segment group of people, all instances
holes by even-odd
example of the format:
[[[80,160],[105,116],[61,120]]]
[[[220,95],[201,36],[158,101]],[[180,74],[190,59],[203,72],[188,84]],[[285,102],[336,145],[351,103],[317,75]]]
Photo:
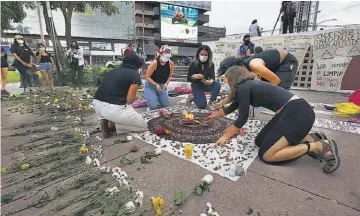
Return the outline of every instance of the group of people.
[[[323,170],[326,174],[336,170],[341,165],[336,142],[320,132],[309,133],[315,120],[315,114],[311,106],[303,99],[293,94],[289,90],[297,72],[298,62],[293,55],[282,49],[277,49],[255,52],[255,45],[253,54],[246,51],[245,56],[240,52],[239,58],[234,57],[226,64],[222,63],[220,69],[224,71],[224,82],[228,96],[219,103],[214,104],[221,88],[220,82],[215,80],[215,69],[212,60],[212,53],[209,46],[203,45],[198,48],[194,61],[189,66],[187,79],[191,84],[193,95],[193,101],[198,108],[216,110],[209,115],[208,119],[212,119],[225,116],[237,110],[239,114],[233,125],[217,140],[216,144],[222,146],[226,144],[230,138],[238,134],[247,121],[250,106],[257,107],[264,107],[277,113],[260,132],[255,139],[255,143],[259,148],[259,158],[268,163],[272,163],[292,160],[307,154],[312,157],[326,161]],[[93,103],[95,111],[102,117],[101,124],[102,130],[105,137],[110,137],[115,130],[118,134],[147,131],[147,123],[131,105],[137,98],[136,94],[142,84],[139,72],[143,62],[136,54],[130,54],[124,58],[123,63],[120,68],[114,69],[106,75],[96,93]],[[155,59],[148,68],[145,75],[146,80],[144,91],[147,103],[150,109],[169,106],[167,88],[174,71],[174,64],[171,60],[171,49],[165,44],[158,51]],[[212,93],[208,104],[205,93]],[[223,105],[230,103],[232,104],[224,109]],[[249,46],[250,42],[244,45]]]

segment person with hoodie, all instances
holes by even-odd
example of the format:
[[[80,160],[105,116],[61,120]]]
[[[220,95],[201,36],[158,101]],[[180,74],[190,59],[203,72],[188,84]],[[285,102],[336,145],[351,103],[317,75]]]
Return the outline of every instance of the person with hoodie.
[[[130,54],[124,58],[121,66],[112,70],[105,75],[98,89],[97,90],[92,104],[96,113],[102,118],[101,125],[102,132],[104,137],[108,138],[112,136],[112,132],[116,132],[118,134],[122,134],[134,132],[141,132],[147,130],[147,122],[142,117],[131,105],[135,101],[138,99],[137,92],[142,83],[140,75],[138,71],[143,65],[143,61],[135,54]]]
[[[23,36],[19,35],[15,35],[14,41],[10,49],[11,52],[15,59],[13,66],[19,71],[20,75],[20,77],[22,80],[24,91],[24,93],[29,93],[35,90],[31,89],[31,87],[33,84],[33,79],[34,73],[32,68],[33,66],[33,53],[29,47],[25,42]]]
[[[205,45],[201,45],[198,49],[196,53],[194,61],[189,66],[187,78],[188,82],[191,82],[191,87],[193,95],[193,100],[197,107],[204,110],[207,106],[210,110],[214,110],[214,103],[220,91],[221,87],[220,82],[215,80],[215,72],[214,65],[212,61],[212,52],[209,46]],[[205,92],[211,92],[210,100],[208,105]],[[186,102],[190,102],[189,100]]]

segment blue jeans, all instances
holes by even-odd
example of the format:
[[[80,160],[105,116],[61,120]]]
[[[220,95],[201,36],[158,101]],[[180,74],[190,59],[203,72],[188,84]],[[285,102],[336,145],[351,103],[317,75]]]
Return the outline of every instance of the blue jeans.
[[[221,87],[221,85],[219,81],[214,81],[211,85],[199,84],[192,84],[191,86],[194,97],[194,102],[198,108],[203,109],[205,109],[207,105],[207,101],[206,99],[205,92],[211,92],[211,96],[210,100],[211,102],[215,101],[220,91]]]
[[[155,86],[151,84],[148,82],[146,82],[145,85],[144,92],[146,100],[148,107],[152,110],[157,108],[158,104],[159,103],[162,107],[166,107],[169,106],[169,101],[168,92],[166,91],[162,91],[158,92]],[[162,87],[165,85],[159,85]]]

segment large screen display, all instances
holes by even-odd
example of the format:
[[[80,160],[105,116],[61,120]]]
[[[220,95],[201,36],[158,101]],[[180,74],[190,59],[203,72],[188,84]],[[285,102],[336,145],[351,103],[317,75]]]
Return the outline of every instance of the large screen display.
[[[161,26],[161,40],[164,41],[178,42],[193,43],[197,43],[198,33],[198,10],[193,8],[189,8],[173,5],[165,4],[161,4],[160,8]]]

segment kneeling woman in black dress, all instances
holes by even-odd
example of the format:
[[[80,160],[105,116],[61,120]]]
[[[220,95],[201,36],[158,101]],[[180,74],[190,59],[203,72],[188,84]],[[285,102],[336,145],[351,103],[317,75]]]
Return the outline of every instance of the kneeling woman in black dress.
[[[259,157],[266,162],[278,162],[290,160],[300,157],[309,152],[315,152],[325,160],[326,164],[323,168],[324,172],[329,173],[335,171],[340,165],[340,160],[336,143],[334,140],[328,140],[312,137],[308,134],[312,127],[315,120],[315,114],[312,108],[305,100],[282,88],[266,82],[255,79],[256,75],[245,68],[234,66],[225,73],[224,83],[232,90],[230,92],[233,102],[229,107],[212,113],[209,118],[221,117],[239,109],[239,115],[234,125],[215,143],[222,146],[244,126],[248,118],[249,106],[260,107],[264,107],[277,113],[260,132],[255,139],[255,143],[259,148]]]

